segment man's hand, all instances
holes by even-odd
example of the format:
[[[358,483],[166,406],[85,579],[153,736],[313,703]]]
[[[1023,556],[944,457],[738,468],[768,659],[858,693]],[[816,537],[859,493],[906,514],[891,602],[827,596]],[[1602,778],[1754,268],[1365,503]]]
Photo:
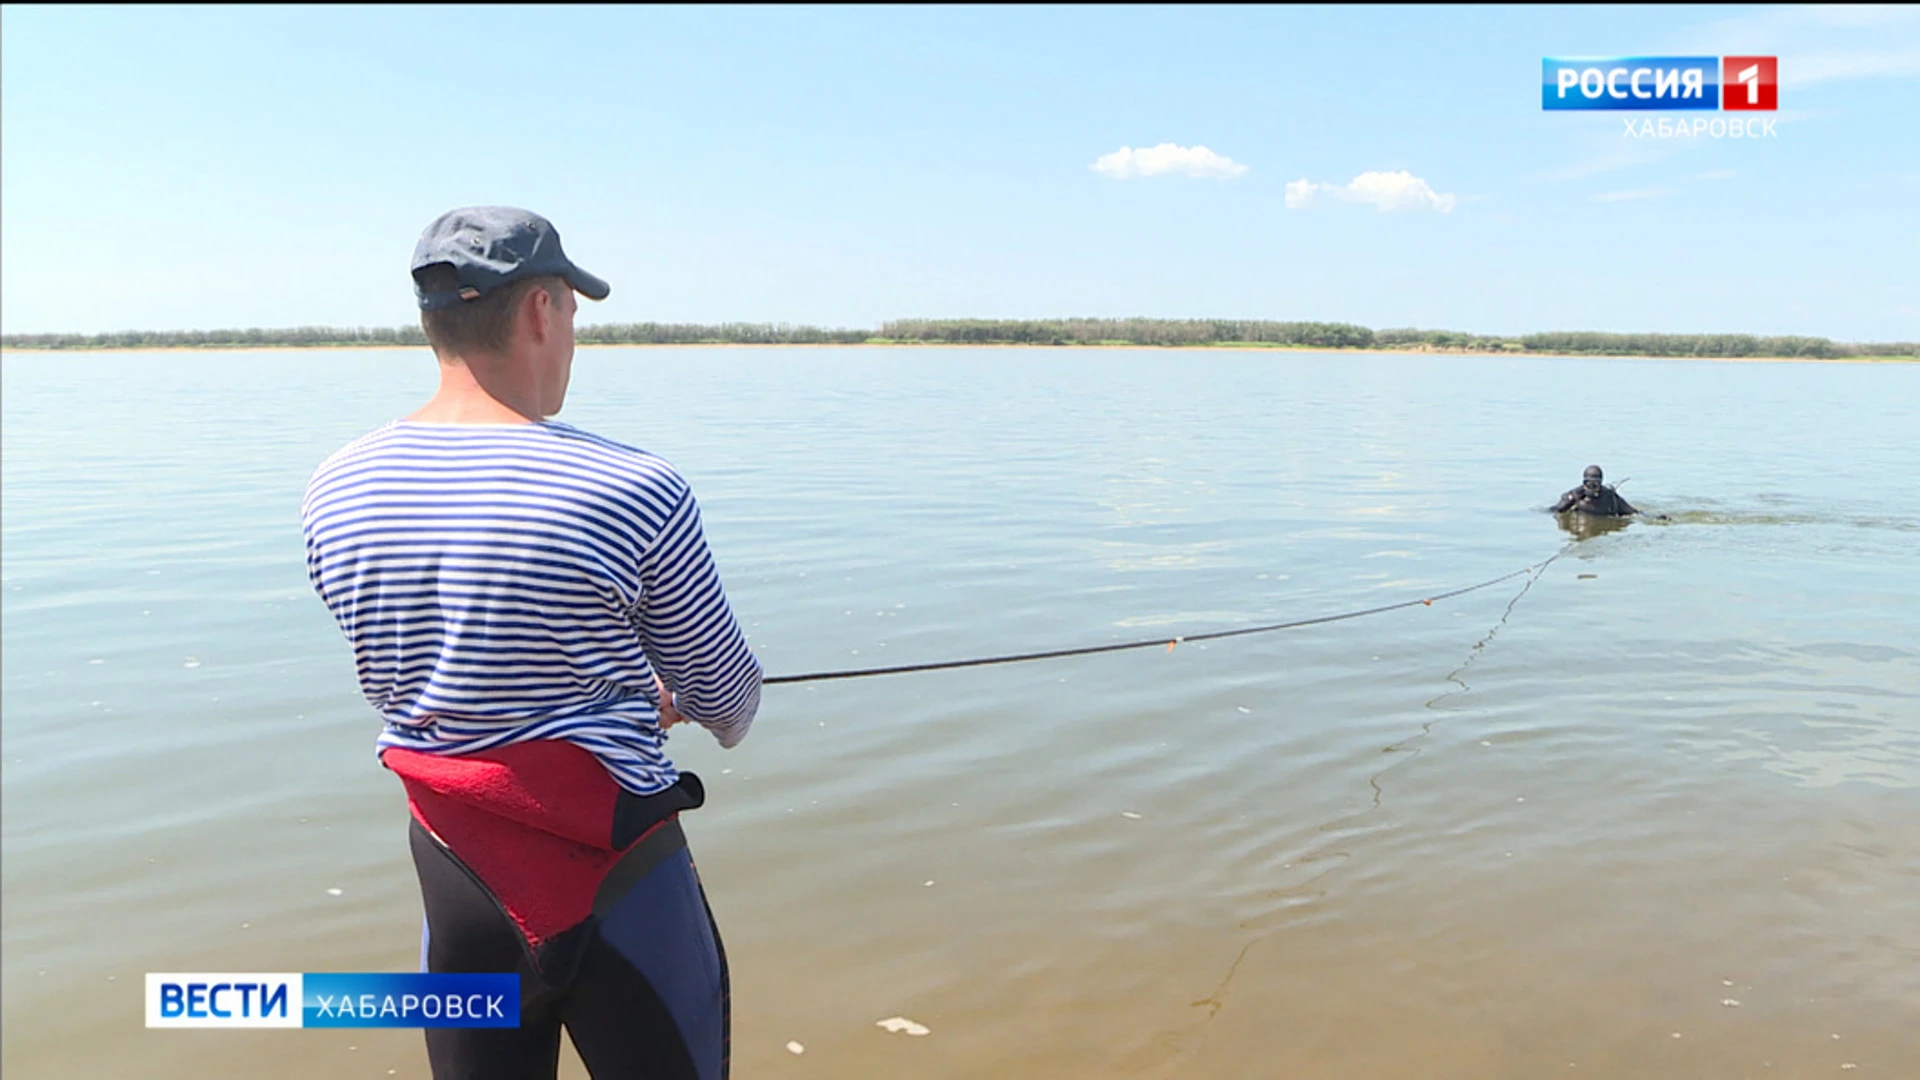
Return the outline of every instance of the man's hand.
[[[656,673],[655,679],[659,710],[659,726],[663,731],[675,725],[686,721],[673,702],[673,695]]]

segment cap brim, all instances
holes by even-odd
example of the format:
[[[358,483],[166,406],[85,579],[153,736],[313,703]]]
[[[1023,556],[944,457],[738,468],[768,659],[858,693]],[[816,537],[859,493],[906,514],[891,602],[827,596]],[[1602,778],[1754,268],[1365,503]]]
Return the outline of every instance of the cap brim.
[[[577,266],[573,266],[563,277],[575,291],[597,302],[603,300],[610,294],[610,286],[602,279],[583,270]]]

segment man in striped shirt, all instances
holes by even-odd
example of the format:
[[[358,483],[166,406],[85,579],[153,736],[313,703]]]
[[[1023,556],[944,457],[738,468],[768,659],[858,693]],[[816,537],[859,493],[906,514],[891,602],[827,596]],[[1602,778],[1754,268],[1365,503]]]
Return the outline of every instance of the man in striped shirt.
[[[725,598],[688,483],[661,458],[547,419],[562,408],[574,349],[575,292],[602,300],[609,286],[571,263],[549,221],[521,209],[476,206],[442,215],[421,236],[412,264],[423,327],[440,364],[440,390],[420,411],[360,438],[325,460],[309,482],[302,509],[310,579],[350,642],[362,693],[385,721],[378,753],[408,789],[413,850],[426,910],[422,964],[429,971],[516,971],[523,977],[520,1029],[429,1029],[428,1053],[435,1077],[553,1077],[563,1026],[593,1075],[719,1079],[726,1074],[729,1010],[725,959],[677,818],[704,800],[698,777],[677,771],[665,750],[667,728],[692,721],[730,748],[746,735],[758,705],[761,673]]]

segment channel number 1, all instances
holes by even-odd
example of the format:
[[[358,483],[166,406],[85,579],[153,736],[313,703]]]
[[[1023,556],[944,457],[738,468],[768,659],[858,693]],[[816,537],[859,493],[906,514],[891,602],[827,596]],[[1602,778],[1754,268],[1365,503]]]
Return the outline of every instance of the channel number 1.
[[[1739,71],[1736,76],[1737,81],[1746,85],[1747,89],[1748,105],[1755,105],[1759,104],[1758,81],[1760,66],[1756,64]]]

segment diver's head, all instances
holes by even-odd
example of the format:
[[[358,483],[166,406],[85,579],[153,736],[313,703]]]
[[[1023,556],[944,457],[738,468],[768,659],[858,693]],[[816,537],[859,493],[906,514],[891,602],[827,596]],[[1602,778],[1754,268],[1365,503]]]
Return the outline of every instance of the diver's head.
[[[1584,469],[1582,486],[1590,490],[1597,491],[1602,487],[1603,471],[1598,465],[1591,465]]]

